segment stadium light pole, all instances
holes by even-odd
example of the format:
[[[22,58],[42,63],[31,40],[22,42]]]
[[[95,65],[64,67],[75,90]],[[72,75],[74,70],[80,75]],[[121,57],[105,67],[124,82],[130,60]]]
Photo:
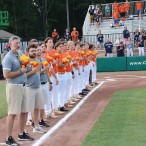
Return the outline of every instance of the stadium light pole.
[[[66,0],[66,6],[67,18],[67,28],[70,32],[70,28],[69,15],[69,9],[68,0]]]

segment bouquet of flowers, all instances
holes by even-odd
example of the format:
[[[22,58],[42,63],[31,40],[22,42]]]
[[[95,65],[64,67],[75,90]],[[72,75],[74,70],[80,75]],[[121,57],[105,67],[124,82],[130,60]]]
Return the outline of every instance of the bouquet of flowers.
[[[86,55],[89,56],[90,56],[89,52],[87,52]]]
[[[81,60],[80,59],[77,55],[76,60],[77,61]]]
[[[62,61],[63,64],[65,64],[69,63],[69,60],[67,58],[63,58]]]
[[[85,53],[86,52],[82,51],[80,52],[81,56],[85,55]]]
[[[69,55],[68,54],[67,59],[71,59],[71,56]]]
[[[33,68],[35,68],[39,66],[40,65],[39,62],[35,61],[31,61],[30,64],[32,67]],[[36,71],[36,75],[38,72],[39,71]]]
[[[46,56],[46,59],[48,63],[49,63],[53,62],[53,58],[50,56]]]
[[[46,67],[49,65],[48,60],[47,62],[46,60],[42,62],[42,65]]]
[[[31,61],[30,64],[32,67],[33,68],[35,68],[39,66],[39,62],[35,61]]]
[[[60,55],[57,53],[55,53],[53,57],[55,58],[53,59],[59,59]]]
[[[92,51],[88,51],[90,57],[91,54],[92,56]]]
[[[48,61],[44,60],[46,61],[42,61],[42,63],[43,67],[47,67],[49,65]],[[46,72],[45,70],[44,73]]]
[[[23,54],[23,55],[20,56],[19,59],[22,65],[22,68],[24,68],[28,65],[29,61],[29,57]]]

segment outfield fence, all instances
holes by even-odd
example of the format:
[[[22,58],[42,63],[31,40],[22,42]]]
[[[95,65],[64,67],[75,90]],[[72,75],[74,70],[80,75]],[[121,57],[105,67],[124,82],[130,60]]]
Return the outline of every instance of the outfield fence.
[[[98,58],[97,61],[97,72],[108,72],[123,71],[135,71],[146,70],[146,56],[136,56],[134,57],[121,57],[105,58]]]

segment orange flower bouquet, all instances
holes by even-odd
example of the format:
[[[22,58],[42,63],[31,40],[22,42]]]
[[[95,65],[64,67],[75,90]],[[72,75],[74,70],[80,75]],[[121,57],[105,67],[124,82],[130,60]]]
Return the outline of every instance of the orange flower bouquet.
[[[35,61],[31,61],[30,64],[32,67],[33,68],[35,68],[39,66],[39,62]],[[38,73],[38,72],[39,71],[35,72]]]
[[[91,54],[92,56],[92,51],[88,51],[90,57]]]
[[[31,61],[30,64],[30,66],[31,64],[33,68],[35,68],[39,66],[39,62],[35,61]]]
[[[77,61],[81,60],[80,59],[77,55],[76,60]]]
[[[86,56],[90,56],[90,53],[88,52],[87,51]]]
[[[72,61],[72,57],[69,55],[68,54],[67,58],[70,63]]]
[[[80,52],[81,56],[84,56],[86,54],[84,53],[86,52],[82,51]]]
[[[59,59],[60,55],[57,53],[55,53],[53,57],[55,58],[53,59]]]
[[[71,59],[71,56],[69,55],[68,54],[67,59]]]
[[[98,51],[94,51],[93,53],[92,51],[92,55],[95,59],[97,57]]]
[[[62,61],[62,63],[66,64],[70,62],[69,61],[67,58],[63,58]]]
[[[46,60],[42,62],[43,67],[47,67],[49,64]],[[45,71],[44,72],[45,74]]]
[[[46,60],[42,62],[42,65],[46,67],[49,65],[48,60],[47,62]]]
[[[27,56],[23,54],[23,55],[20,56],[19,59],[22,65],[22,68],[24,68],[28,65],[29,61],[29,57],[27,57]]]
[[[48,63],[49,63],[53,62],[53,58],[50,56],[46,56],[46,59]]]

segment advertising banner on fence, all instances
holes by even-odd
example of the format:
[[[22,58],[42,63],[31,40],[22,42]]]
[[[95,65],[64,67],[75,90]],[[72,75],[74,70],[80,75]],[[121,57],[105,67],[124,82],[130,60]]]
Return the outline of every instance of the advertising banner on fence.
[[[146,56],[142,56],[140,57],[127,57],[127,70],[146,70]]]
[[[121,57],[105,58],[98,58],[97,61],[97,72],[105,72],[120,71],[127,71],[142,70],[146,70],[146,56],[138,56],[134,57]]]

